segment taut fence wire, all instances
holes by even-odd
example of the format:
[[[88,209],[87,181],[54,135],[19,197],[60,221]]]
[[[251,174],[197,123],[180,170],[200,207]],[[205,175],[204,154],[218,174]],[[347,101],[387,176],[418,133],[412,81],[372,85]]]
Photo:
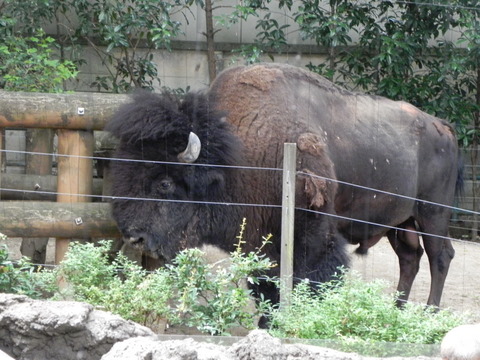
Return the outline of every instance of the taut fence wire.
[[[140,163],[163,165],[172,165],[202,167],[225,168],[271,172],[283,172],[282,168],[220,165],[210,164],[190,164],[184,163],[134,159],[126,159],[114,157],[82,156],[67,154],[32,152],[17,150],[0,150],[0,152],[9,153],[75,158],[95,160]],[[93,199],[105,201],[117,199],[122,200],[159,202],[172,203],[183,203],[198,204],[220,206],[230,206],[280,208],[283,206],[278,204],[206,201],[194,200],[166,199],[147,197],[123,197],[107,195],[84,194],[78,193],[67,193],[55,191],[53,193],[57,195],[66,195]],[[456,206],[447,205],[430,201],[418,199],[414,197],[409,196],[386,191],[379,189],[365,186],[304,172],[297,171],[297,175],[308,176],[313,177],[351,187],[376,193],[413,201],[418,201],[433,206],[447,208],[456,212],[473,215],[480,215],[480,212],[466,209]],[[389,229],[415,233],[422,235],[430,235],[445,239],[460,240],[451,237],[441,236],[416,230],[411,230],[369,221],[303,208],[295,208],[298,210],[335,218]],[[0,187],[0,192],[9,192],[39,194],[52,194],[51,191],[20,189],[16,189]]]

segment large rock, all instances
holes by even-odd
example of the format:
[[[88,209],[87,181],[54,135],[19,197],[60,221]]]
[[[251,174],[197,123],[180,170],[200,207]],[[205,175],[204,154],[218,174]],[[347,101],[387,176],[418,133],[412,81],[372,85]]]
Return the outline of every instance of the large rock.
[[[276,359],[303,360],[310,360],[322,358],[357,360],[362,359],[357,355],[343,353],[333,350],[304,345],[296,345],[282,344],[280,339],[274,338],[262,330],[256,330],[249,333],[249,335],[229,347],[202,342],[195,342],[192,338],[181,340],[169,340],[163,341],[161,337],[130,339],[115,344],[112,348],[101,360],[272,360]]]
[[[441,351],[442,359],[450,360],[461,359],[465,359],[480,360],[480,324],[466,324],[455,327],[448,332],[443,339],[441,345]]]
[[[273,337],[263,330],[255,330],[229,347],[203,342],[197,342],[192,339],[176,340],[162,340],[162,337],[134,338],[115,344],[109,352],[100,359],[103,360],[316,360],[320,359],[337,360],[380,360],[376,358],[370,358],[351,353],[346,353],[326,348],[299,344],[283,344],[281,340]],[[439,359],[426,357],[408,358],[392,357],[391,360],[399,360],[403,359],[428,360]]]
[[[110,350],[114,343],[133,337],[155,335],[150,329],[107,312],[96,310],[90,304],[68,301],[47,301],[33,300],[25,296],[5,294],[0,294],[0,349],[18,360],[67,360],[71,359],[80,360],[90,360],[99,359]]]
[[[341,360],[365,360],[370,359],[356,354],[346,353],[324,348],[299,344],[285,344],[261,330],[253,331],[230,346],[213,344],[192,339],[172,340],[167,336],[157,336],[149,329],[106,312],[96,310],[90,305],[78,302],[33,300],[24,296],[4,294],[0,294],[0,359],[4,358],[2,351],[17,360],[157,360],[309,360],[318,359]],[[427,360],[424,356],[415,360]],[[393,360],[402,358],[389,358]],[[222,341],[226,339],[216,339]]]
[[[103,360],[221,360],[233,360],[237,358],[230,354],[225,346],[218,345],[202,342],[197,342],[190,338],[182,340],[172,340],[162,341],[160,337],[151,337],[147,338],[135,338],[126,340],[115,344],[109,352],[100,359]]]

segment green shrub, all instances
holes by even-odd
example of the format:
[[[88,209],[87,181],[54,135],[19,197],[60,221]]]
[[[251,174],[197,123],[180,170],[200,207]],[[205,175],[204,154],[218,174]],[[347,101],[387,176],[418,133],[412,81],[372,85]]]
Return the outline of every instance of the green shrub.
[[[243,278],[253,283],[259,283],[256,274],[261,274],[274,265],[258,251],[245,254],[241,251],[242,240],[232,254],[226,266],[206,263],[204,253],[197,249],[188,249],[180,252],[170,265],[149,273],[122,255],[118,255],[113,262],[109,262],[108,253],[111,246],[111,241],[101,241],[96,245],[90,243],[82,244],[73,242],[60,265],[52,273],[66,285],[58,288],[54,299],[71,299],[90,303],[98,307],[118,314],[123,317],[151,327],[163,319],[173,324],[179,324],[195,327],[206,333],[226,335],[231,327],[240,325],[250,330],[256,326],[255,319],[266,306],[264,302],[260,302],[262,307],[257,310],[246,307],[251,299],[251,291],[242,286]]]
[[[51,282],[48,276],[41,275],[28,259],[29,258],[23,257],[19,261],[14,261],[10,259],[8,248],[5,244],[0,244],[0,293],[14,293],[28,296],[32,298],[41,298],[45,293],[48,288],[47,284]],[[0,233],[0,242],[6,239],[5,235]]]
[[[380,354],[375,352],[375,348],[370,345],[379,342],[388,342],[420,344],[432,344],[440,342],[446,332],[464,321],[461,317],[446,310],[436,312],[434,308],[426,308],[419,304],[408,303],[400,310],[396,305],[395,298],[384,294],[387,286],[384,281],[376,280],[366,284],[357,273],[342,271],[338,277],[330,282],[318,286],[318,292],[313,292],[308,282],[301,282],[295,288],[292,295],[291,306],[280,309],[273,309],[271,313],[272,325],[271,332],[273,336],[312,339],[337,339],[342,345],[342,350],[363,352],[368,355],[385,355],[385,347]]]
[[[167,282],[163,269],[150,274],[122,254],[118,254],[113,262],[108,259],[112,241],[101,240],[97,244],[72,242],[69,247],[64,259],[58,267],[52,271],[56,280],[61,285],[57,288],[53,298],[58,300],[67,299],[86,302],[104,310],[117,314],[125,318],[148,326],[153,324],[160,319],[167,318],[169,311],[168,300],[171,295],[171,285]]]
[[[90,303],[99,308],[118,314],[123,317],[154,328],[159,321],[196,327],[207,334],[226,335],[231,327],[240,325],[248,329],[254,328],[256,317],[269,311],[272,335],[284,338],[321,339],[338,340],[334,343],[322,344],[346,351],[353,351],[373,356],[399,355],[398,348],[391,343],[426,344],[439,343],[447,331],[466,321],[462,317],[445,310],[438,311],[408,302],[402,309],[396,308],[395,297],[386,295],[386,283],[379,280],[366,283],[354,272],[341,271],[335,280],[318,286],[315,293],[308,282],[300,282],[293,291],[290,306],[279,308],[261,300],[255,310],[247,307],[252,292],[241,285],[245,278],[250,283],[259,283],[258,275],[264,273],[274,265],[260,253],[261,249],[245,254],[241,249],[243,242],[241,232],[236,249],[222,266],[206,263],[203,252],[197,249],[190,249],[180,252],[170,265],[149,273],[120,253],[112,263],[109,259],[110,241],[101,241],[95,245],[91,243],[71,243],[65,258],[60,265],[53,270],[38,272],[28,260],[24,258],[15,264],[8,259],[8,252],[5,246],[0,247],[0,292],[12,292],[38,298],[46,292],[55,292],[54,299],[71,299]],[[423,354],[414,347],[408,346],[400,349],[403,356]]]
[[[177,312],[174,322],[196,327],[202,331],[212,334],[228,334],[228,328],[239,325],[249,329],[256,328],[256,318],[263,313],[266,306],[266,301],[260,301],[257,309],[249,308],[249,304],[252,300],[251,291],[245,287],[244,280],[257,285],[259,281],[256,275],[261,274],[273,266],[269,259],[260,254],[261,249],[245,254],[241,252],[242,239],[240,234],[240,240],[237,246],[237,250],[231,253],[229,259],[225,260],[225,264],[221,265],[206,263],[200,250],[192,249],[183,251],[173,260],[173,265],[167,266],[169,277],[174,280],[176,297],[175,306]],[[264,239],[264,244],[268,243],[268,239]]]

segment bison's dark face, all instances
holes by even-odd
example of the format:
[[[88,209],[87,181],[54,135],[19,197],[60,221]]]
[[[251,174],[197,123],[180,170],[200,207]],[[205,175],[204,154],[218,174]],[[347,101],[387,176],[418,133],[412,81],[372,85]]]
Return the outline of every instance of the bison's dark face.
[[[113,184],[112,195],[116,198],[112,201],[113,215],[126,241],[135,246],[156,257],[161,256],[169,260],[179,249],[199,245],[200,237],[207,235],[199,232],[200,220],[207,221],[210,213],[208,205],[201,204],[207,200],[216,201],[224,189],[224,172],[218,169],[185,165],[171,165],[140,161],[131,162],[117,161],[112,164],[112,172]],[[140,159],[145,158],[145,153],[142,154],[130,146],[120,145],[118,152],[119,157],[127,159]],[[143,151],[148,151],[149,158],[168,160],[169,156],[143,143]]]
[[[211,228],[218,211],[209,203],[223,201],[228,197],[224,188],[229,169],[206,165],[211,164],[225,165],[232,162],[235,157],[233,148],[237,142],[220,117],[205,111],[205,98],[187,98],[183,103],[171,97],[142,93],[133,104],[126,105],[113,119],[107,128],[120,139],[115,157],[123,160],[115,160],[111,162],[112,180],[112,207],[114,219],[127,242],[154,257],[161,257],[169,260],[174,257],[175,253],[184,248],[197,246],[216,236],[222,236],[225,231],[222,222],[216,224],[214,233]],[[216,143],[212,141],[220,131],[227,143]]]

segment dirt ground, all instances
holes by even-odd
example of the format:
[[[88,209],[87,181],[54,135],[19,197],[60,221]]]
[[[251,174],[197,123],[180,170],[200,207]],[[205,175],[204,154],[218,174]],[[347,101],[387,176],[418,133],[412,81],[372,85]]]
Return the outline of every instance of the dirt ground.
[[[480,268],[480,244],[466,241],[455,241],[453,245],[456,252],[455,257],[452,261],[442,297],[441,308],[449,308],[461,312],[471,312],[471,316],[480,322],[480,276],[476,275],[476,271]],[[391,248],[386,238],[370,249],[367,256],[352,255],[353,268],[362,274],[365,279],[381,278],[387,280],[391,285],[392,292],[396,289],[399,275],[398,259]],[[430,277],[428,260],[425,254],[421,261],[420,270],[415,280],[410,296],[410,301],[421,303],[426,303],[430,288]]]
[[[480,323],[480,276],[476,275],[476,271],[480,268],[480,244],[463,241],[454,241],[454,246],[456,254],[451,264],[444,291],[441,304],[441,308],[450,308],[460,312],[471,312],[472,316]],[[386,238],[372,248],[366,256],[360,256],[353,253],[355,246],[350,246],[349,251],[351,252],[352,268],[359,272],[367,281],[376,278],[385,279],[391,286],[391,292],[395,291],[399,275],[398,261]],[[428,297],[430,285],[430,278],[428,260],[426,255],[423,255],[419,273],[414,283],[410,297],[411,302],[425,303]],[[19,256],[20,239],[8,239],[8,245],[11,252],[17,257]],[[54,255],[54,240],[50,239],[47,251],[47,263],[53,263]]]

